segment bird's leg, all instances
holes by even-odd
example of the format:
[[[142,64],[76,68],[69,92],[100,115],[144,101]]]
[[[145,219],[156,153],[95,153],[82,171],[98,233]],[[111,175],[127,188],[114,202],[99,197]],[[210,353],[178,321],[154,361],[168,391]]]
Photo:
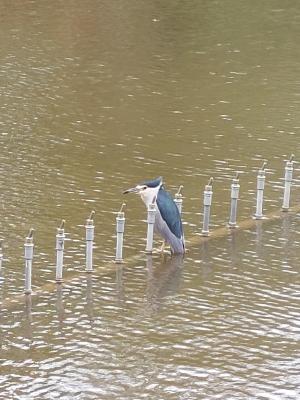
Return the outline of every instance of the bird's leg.
[[[162,254],[164,254],[167,248],[168,249],[170,248],[170,246],[167,241],[163,240],[162,244],[160,248],[161,255]]]
[[[160,250],[161,253],[165,253],[164,252],[166,246],[166,242],[167,241],[163,240]]]

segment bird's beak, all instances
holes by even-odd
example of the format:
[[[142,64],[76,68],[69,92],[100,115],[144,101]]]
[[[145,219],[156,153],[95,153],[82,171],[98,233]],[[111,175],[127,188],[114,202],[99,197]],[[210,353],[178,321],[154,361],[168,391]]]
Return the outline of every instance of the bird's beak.
[[[123,190],[123,194],[134,193],[139,193],[140,189],[138,187],[134,187],[129,189],[128,189],[124,191]]]

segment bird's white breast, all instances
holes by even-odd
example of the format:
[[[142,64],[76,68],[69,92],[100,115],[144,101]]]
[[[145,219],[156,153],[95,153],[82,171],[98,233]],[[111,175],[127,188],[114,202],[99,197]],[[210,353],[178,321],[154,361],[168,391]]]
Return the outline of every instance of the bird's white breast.
[[[149,204],[153,203],[153,200],[156,201],[157,196],[159,189],[159,187],[155,187],[157,188],[148,188],[142,191],[140,194],[143,201],[147,208],[149,205]]]

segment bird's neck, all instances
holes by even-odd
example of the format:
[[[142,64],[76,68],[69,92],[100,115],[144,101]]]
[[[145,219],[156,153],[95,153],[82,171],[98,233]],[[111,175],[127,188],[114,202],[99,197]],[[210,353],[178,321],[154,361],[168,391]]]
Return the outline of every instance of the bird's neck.
[[[141,197],[143,201],[147,208],[148,208],[148,206],[154,202],[156,203],[156,200],[160,187],[156,187],[158,188],[149,188],[144,192],[142,192]]]

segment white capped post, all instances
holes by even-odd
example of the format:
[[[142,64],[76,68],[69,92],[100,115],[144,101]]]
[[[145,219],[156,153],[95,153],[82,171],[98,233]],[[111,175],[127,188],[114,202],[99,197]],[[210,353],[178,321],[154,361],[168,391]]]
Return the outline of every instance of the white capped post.
[[[231,198],[230,215],[229,222],[228,224],[229,228],[235,228],[237,225],[237,207],[239,196],[239,191],[240,187],[239,182],[239,173],[236,173],[236,177],[233,180],[231,186]]]
[[[286,162],[285,171],[285,176],[284,195],[283,200],[282,211],[288,212],[287,211],[289,210],[290,202],[290,195],[292,182],[293,176],[293,171],[294,155],[292,154],[289,161]]]
[[[209,230],[210,216],[210,212],[212,201],[212,193],[213,195],[212,186],[213,178],[211,177],[208,183],[205,187],[204,194],[203,203],[204,207],[203,218],[203,223],[202,236],[209,236]]]
[[[263,196],[265,184],[265,168],[267,164],[266,160],[262,165],[261,169],[259,169],[257,177],[257,192],[256,207],[256,211],[254,215],[254,219],[261,219],[264,217],[263,214]]]
[[[63,281],[62,275],[63,273],[63,260],[64,248],[65,234],[64,232],[65,220],[62,220],[59,228],[57,228],[56,241],[56,282],[58,283],[62,283]]]
[[[24,293],[27,294],[31,294],[32,292],[31,284],[32,280],[32,270],[33,250],[34,246],[33,241],[33,231],[35,231],[31,228],[28,235],[25,240],[24,249],[25,269],[25,282]]]
[[[117,235],[116,250],[115,262],[118,263],[122,263],[123,261],[123,239],[125,227],[125,214],[123,211],[123,207],[127,204],[123,203],[120,210],[117,214],[116,221],[116,231]]]
[[[85,230],[86,228],[86,267],[85,271],[88,272],[92,272],[93,270],[93,253],[94,233],[94,222],[93,218],[94,218],[95,211],[92,211],[89,217],[86,221]]]
[[[153,243],[154,227],[156,211],[156,209],[155,198],[152,204],[151,202],[148,206],[147,213],[147,238],[146,249],[146,253],[151,254],[153,250]]]
[[[175,197],[174,201],[178,209],[180,216],[182,212],[183,195],[182,197],[181,191],[183,187],[184,186],[180,185],[178,190],[176,194],[175,193]]]

